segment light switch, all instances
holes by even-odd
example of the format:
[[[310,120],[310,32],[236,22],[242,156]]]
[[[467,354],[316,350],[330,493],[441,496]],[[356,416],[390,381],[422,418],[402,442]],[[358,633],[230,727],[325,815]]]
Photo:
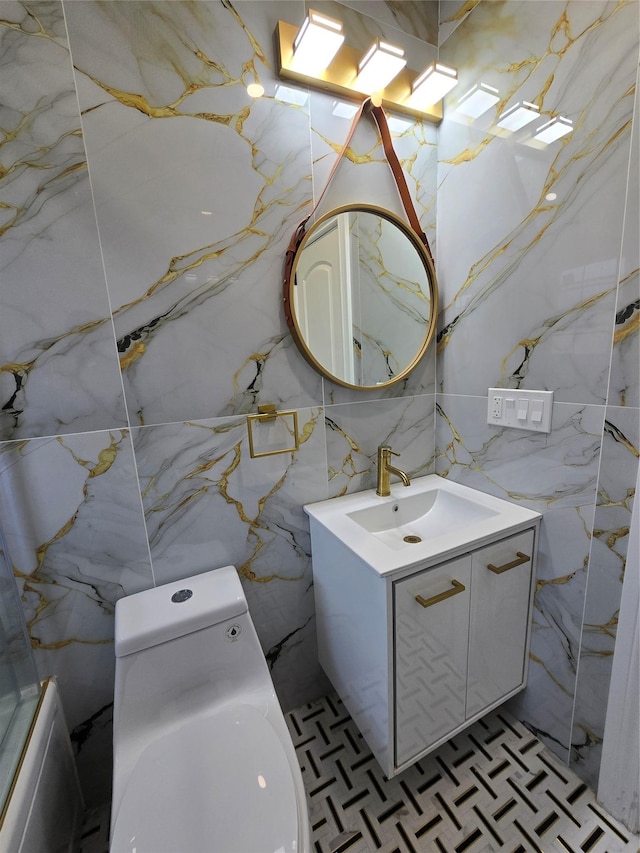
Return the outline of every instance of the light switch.
[[[542,423],[544,404],[542,400],[534,399],[531,403],[531,419],[532,423]]]
[[[518,398],[517,419],[520,421],[526,421],[528,416],[529,402],[526,398]]]

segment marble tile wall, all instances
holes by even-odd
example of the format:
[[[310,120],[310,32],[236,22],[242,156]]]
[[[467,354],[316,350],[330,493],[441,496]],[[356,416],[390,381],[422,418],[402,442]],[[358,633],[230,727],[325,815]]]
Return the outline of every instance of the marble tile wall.
[[[640,361],[638,114],[637,88],[640,6],[637,2],[491,2],[441,4],[441,58],[461,68],[461,93],[480,80],[500,89],[501,102],[475,122],[456,115],[452,98],[439,133],[438,223],[439,275],[442,305],[437,364],[436,472],[532,507],[543,513],[528,690],[513,704],[514,713],[592,785],[596,786],[630,521],[640,449],[639,417]],[[550,435],[496,428],[486,424],[487,387],[551,389],[556,397]],[[535,103],[542,113],[566,116],[574,122],[574,133],[547,147],[533,147],[531,126],[511,135],[496,128],[497,115],[519,99]],[[637,555],[628,568],[638,571]]]
[[[333,98],[280,84],[274,73],[273,34],[278,18],[296,23],[304,18],[303,0],[180,2],[0,2],[0,511],[40,675],[57,674],[88,804],[109,799],[114,606],[120,596],[229,562],[237,565],[280,699],[286,710],[328,692],[315,647],[308,530],[302,504],[370,485],[377,444],[390,440],[413,476],[431,469],[434,451],[435,351],[429,354],[409,379],[387,390],[361,394],[323,382],[299,355],[286,329],[280,297],[284,253],[292,232],[323,186],[351,122],[333,115]],[[324,205],[360,200],[401,211],[373,124],[361,124]],[[348,17],[355,33],[389,34],[408,28],[412,56],[425,66],[434,54],[437,3],[322,3]],[[406,122],[391,128],[423,226],[435,245],[437,151],[435,126]],[[249,459],[245,415],[266,402],[298,410],[302,439],[299,453]],[[245,86],[257,80],[265,87],[265,97],[252,101]]]

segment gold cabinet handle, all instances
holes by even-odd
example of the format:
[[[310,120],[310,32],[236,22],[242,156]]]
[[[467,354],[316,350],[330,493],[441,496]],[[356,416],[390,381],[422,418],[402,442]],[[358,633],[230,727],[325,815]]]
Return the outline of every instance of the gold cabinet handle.
[[[465,591],[465,586],[457,580],[451,579],[452,589],[451,589],[427,599],[418,594],[414,598],[422,607],[427,608],[446,599]]]
[[[487,565],[487,568],[494,573],[500,574],[509,570],[530,560],[530,556],[518,551],[516,552],[517,558],[511,562],[505,564],[501,566],[496,566],[491,563]]]

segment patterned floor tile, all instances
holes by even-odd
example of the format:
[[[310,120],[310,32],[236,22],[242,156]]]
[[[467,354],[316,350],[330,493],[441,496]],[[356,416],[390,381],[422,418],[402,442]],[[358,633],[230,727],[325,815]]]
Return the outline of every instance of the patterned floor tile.
[[[331,695],[286,715],[303,774],[310,808],[314,853],[437,853],[475,853],[504,850],[513,853],[619,853],[638,853],[640,842],[596,804],[594,793],[552,755],[526,728],[502,711],[490,714],[397,777],[387,779],[339,699]]]

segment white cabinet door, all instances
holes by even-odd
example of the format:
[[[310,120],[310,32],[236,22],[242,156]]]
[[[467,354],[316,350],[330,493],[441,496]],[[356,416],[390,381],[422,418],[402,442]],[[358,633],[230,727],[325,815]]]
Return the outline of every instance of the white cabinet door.
[[[530,616],[529,610],[534,538],[533,530],[520,534],[478,550],[472,556],[472,594],[469,637],[469,661],[466,716],[470,717],[488,707],[523,684],[526,664],[525,656]]]
[[[394,584],[395,644],[395,765],[401,765],[449,733],[465,721],[465,698],[467,674],[467,653],[471,573],[471,556],[466,556],[437,567],[419,572]]]

